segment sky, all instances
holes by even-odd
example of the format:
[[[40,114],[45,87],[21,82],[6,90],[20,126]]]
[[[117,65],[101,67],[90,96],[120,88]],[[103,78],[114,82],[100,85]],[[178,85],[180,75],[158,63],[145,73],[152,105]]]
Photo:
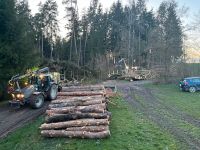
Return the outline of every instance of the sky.
[[[180,8],[184,6],[184,7],[189,8],[189,9],[186,16],[185,14],[183,17],[183,24],[190,24],[191,21],[192,23],[194,16],[194,14],[198,14],[196,13],[200,12],[200,0],[176,0],[177,3]],[[60,34],[63,38],[65,36],[67,31],[66,31],[64,27],[67,22],[63,19],[65,15],[64,7],[62,4],[62,0],[56,0],[58,4],[59,15],[58,17],[60,29]],[[29,5],[32,12],[32,14],[34,14],[38,12],[38,6],[39,2],[45,3],[45,0],[27,0],[29,1]],[[157,10],[160,4],[163,0],[146,0],[147,2],[147,7],[149,10],[152,9],[155,11]],[[91,0],[77,0],[78,3],[79,13],[82,13],[82,11],[84,8],[88,8]],[[99,0],[99,1],[103,6],[104,9],[108,8],[113,4],[111,3],[118,1],[116,0]],[[128,3],[131,0],[121,0],[121,1],[124,5]]]

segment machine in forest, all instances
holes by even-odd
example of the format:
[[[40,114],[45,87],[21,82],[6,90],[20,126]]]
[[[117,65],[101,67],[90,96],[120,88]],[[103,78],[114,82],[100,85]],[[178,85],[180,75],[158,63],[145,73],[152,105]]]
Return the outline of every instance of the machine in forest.
[[[127,65],[126,60],[125,58],[121,58],[115,65],[115,72],[114,70],[112,74],[109,74],[110,79],[119,79],[132,81],[135,80],[139,80],[152,79],[154,77],[154,73],[150,70],[144,69],[138,66],[133,66],[131,67]]]
[[[52,76],[49,72],[49,68],[47,66],[46,68],[40,69],[36,71],[30,71],[27,73],[23,75],[17,75],[13,76],[9,82],[8,93],[12,95],[12,100],[10,101],[9,102],[12,107],[18,108],[23,105],[28,104],[33,108],[37,109],[42,107],[44,103],[44,100],[53,100],[57,98],[57,93],[59,88],[60,90],[59,84],[54,81]]]

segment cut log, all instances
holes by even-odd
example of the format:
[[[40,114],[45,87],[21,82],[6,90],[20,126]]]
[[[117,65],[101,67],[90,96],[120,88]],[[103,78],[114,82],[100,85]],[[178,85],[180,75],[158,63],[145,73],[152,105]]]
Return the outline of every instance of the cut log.
[[[62,88],[62,92],[68,92],[83,91],[93,91],[104,90],[105,89],[103,85],[99,85],[93,86],[89,85],[91,86],[78,86],[64,87]]]
[[[41,135],[45,137],[63,137],[74,138],[72,137],[81,138],[97,139],[105,138],[109,136],[110,136],[110,131],[108,130],[100,132],[95,132],[79,131],[73,131],[57,130],[43,130],[42,132],[41,130]]]
[[[109,123],[108,119],[78,119],[80,120],[66,121],[67,122],[52,123],[46,124],[46,123],[41,125],[40,129],[44,130],[59,129],[65,129],[71,127],[76,127],[91,126],[107,125],[109,125]]]
[[[101,119],[109,119],[109,118],[111,114],[106,112],[107,113],[77,113],[61,114],[52,114],[48,116],[46,116],[45,121],[47,123],[63,122],[66,121],[80,119],[88,118]]]
[[[75,106],[71,107],[55,108],[51,108],[51,109],[46,111],[47,114],[57,113],[58,114],[75,113],[76,112],[88,113],[92,112],[90,113],[104,113],[106,109],[106,104],[104,103],[95,105],[83,106]]]
[[[51,104],[56,104],[67,103],[71,103],[76,102],[74,103],[79,102],[84,102],[88,101],[99,100],[103,102],[106,102],[108,100],[106,98],[102,97],[103,98],[89,99],[76,100],[64,99],[60,99],[52,101]]]
[[[46,114],[50,115],[53,114],[60,114],[75,113],[79,112],[84,113],[104,113],[105,111],[105,109],[101,108],[92,108],[84,107],[86,108],[74,109],[70,109],[72,108],[68,109],[68,108],[62,109],[58,110],[60,109],[56,110],[54,110],[50,109],[52,110],[48,110],[47,109]]]
[[[104,126],[100,125],[102,126],[91,126],[77,127],[71,127],[64,130],[69,131],[80,131],[95,132],[100,132],[109,130],[109,127],[108,126]]]
[[[93,101],[89,100],[91,101],[82,101],[68,102],[57,104],[51,104],[50,103],[49,108],[58,108],[72,106],[86,106],[98,104],[102,104],[104,102],[101,100],[91,100]]]
[[[74,92],[60,92],[59,91],[58,96],[86,96],[101,95],[105,95],[105,91],[101,91],[103,90],[99,91],[88,91]]]
[[[103,100],[106,98],[101,95],[96,95],[98,96],[89,96],[75,97],[69,97],[61,96],[63,97],[58,97],[58,99],[51,102],[53,104],[67,102],[83,101],[94,100],[94,99],[97,100]]]

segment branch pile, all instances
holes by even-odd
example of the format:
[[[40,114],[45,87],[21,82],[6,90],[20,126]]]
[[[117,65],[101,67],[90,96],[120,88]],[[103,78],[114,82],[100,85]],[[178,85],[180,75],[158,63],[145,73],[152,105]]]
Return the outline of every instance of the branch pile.
[[[110,136],[109,126],[110,116],[111,118],[111,113],[107,111],[107,101],[105,97],[105,91],[104,86],[73,86],[71,87],[63,87],[62,91],[58,95],[58,99],[51,102],[47,111],[46,109],[46,114],[45,123],[40,126],[42,136],[47,137],[59,137],[80,138],[89,138],[93,139],[100,138],[105,138]]]

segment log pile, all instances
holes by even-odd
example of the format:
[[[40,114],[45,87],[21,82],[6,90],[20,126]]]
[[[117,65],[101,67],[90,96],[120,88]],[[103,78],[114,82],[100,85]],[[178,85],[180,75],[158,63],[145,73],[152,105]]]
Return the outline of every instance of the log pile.
[[[52,101],[49,106],[48,110],[46,112],[45,123],[41,125],[40,130],[41,128],[41,135],[45,137],[57,137],[80,138],[89,138],[93,139],[100,138],[105,138],[110,136],[109,125],[111,114],[107,109],[107,101],[105,97],[105,90],[104,86],[74,86],[72,87],[63,87],[62,92],[59,92],[57,100]]]

